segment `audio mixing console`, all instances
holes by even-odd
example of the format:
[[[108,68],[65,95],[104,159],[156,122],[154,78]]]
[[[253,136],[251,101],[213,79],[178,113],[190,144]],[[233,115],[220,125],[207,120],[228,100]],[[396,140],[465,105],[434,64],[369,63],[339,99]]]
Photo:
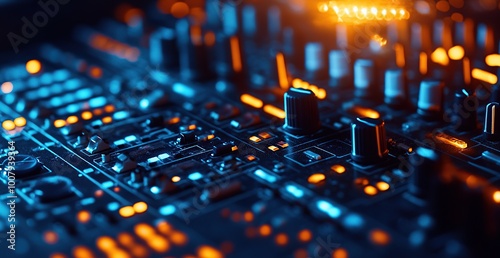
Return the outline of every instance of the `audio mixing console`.
[[[2,54],[0,58],[0,142],[0,257],[80,258],[119,257],[234,258],[463,257],[500,257],[500,129],[499,39],[500,0],[425,0],[191,0],[119,1],[84,5],[67,0],[44,0],[36,1],[0,1],[2,25]]]

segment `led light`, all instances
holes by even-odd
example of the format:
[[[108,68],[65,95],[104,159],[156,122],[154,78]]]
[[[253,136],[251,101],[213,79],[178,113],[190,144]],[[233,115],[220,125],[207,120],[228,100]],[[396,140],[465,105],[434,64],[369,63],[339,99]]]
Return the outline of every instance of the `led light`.
[[[339,174],[341,174],[345,172],[346,170],[344,166],[340,165],[333,165],[332,167],[331,165],[331,170]]]
[[[19,117],[14,120],[14,124],[18,127],[23,127],[25,126],[27,122],[25,118],[23,117]]]
[[[377,194],[378,190],[374,186],[368,185],[366,186],[365,186],[364,190],[365,194],[372,196]]]
[[[497,83],[498,81],[498,77],[494,74],[488,72],[477,68],[474,68],[472,71],[472,77],[476,79],[481,80],[488,83],[493,85]]]
[[[263,104],[262,100],[260,100],[260,99],[248,94],[242,94],[240,98],[240,99],[243,103],[251,106],[255,108],[262,108]]]
[[[232,65],[234,72],[241,72],[242,68],[241,52],[240,51],[239,39],[235,36],[234,36],[230,38],[230,44],[232,61]]]
[[[133,210],[134,208],[135,213],[143,213],[148,209],[148,205],[144,202],[138,202],[133,205]]]
[[[459,60],[463,58],[464,56],[464,48],[461,46],[454,46],[448,50],[448,54],[451,60]]]
[[[380,113],[375,110],[368,108],[358,106],[354,106],[350,111],[355,114],[359,117],[365,117],[369,118],[376,119],[380,118]]]
[[[492,55],[488,55],[485,59],[486,64],[490,66],[496,67],[500,67],[500,54],[490,54]]]
[[[467,143],[459,139],[453,137],[444,133],[439,133],[435,135],[435,138],[439,141],[446,144],[453,146],[457,148],[464,149],[468,147]]]
[[[279,84],[282,89],[287,89],[289,86],[287,73],[285,59],[283,54],[282,53],[278,53],[276,56],[276,60],[277,68],[278,72]]]
[[[317,207],[320,211],[322,211],[332,218],[339,218],[342,213],[342,211],[337,207],[331,203],[327,201],[323,200],[321,200],[316,203]]]
[[[133,216],[135,212],[133,207],[131,206],[125,206],[121,208],[120,207],[119,213],[122,217],[127,218]]]
[[[389,189],[390,187],[390,185],[388,183],[381,181],[377,183],[376,184],[376,188],[377,186],[378,190],[383,191],[385,191]]]
[[[410,18],[410,13],[402,3],[401,1],[390,1],[390,5],[385,5],[384,2],[376,3],[375,7],[370,1],[331,1],[321,2],[316,6],[319,12],[325,14],[333,14],[338,22],[350,23],[358,23],[377,20],[383,20],[387,21],[398,20],[406,20]]]
[[[287,116],[286,115],[285,111],[277,107],[267,104],[269,105],[265,105],[263,110],[267,113],[278,118],[283,119]]]
[[[420,74],[424,75],[427,74],[428,68],[428,58],[426,53],[425,52],[421,52],[419,56],[419,70]]]
[[[35,60],[31,60],[26,63],[26,71],[31,74],[35,74],[41,71],[42,66],[40,62],[41,61]]]
[[[320,173],[315,173],[317,174],[313,174],[308,177],[308,182],[312,184],[317,184],[322,182],[326,179],[325,175]]]
[[[445,49],[440,47],[441,48],[437,48],[431,55],[431,60],[436,63],[441,65],[446,66],[449,64],[449,59]]]
[[[493,194],[493,199],[496,203],[500,203],[500,191],[495,191]]]
[[[4,120],[6,121],[2,122],[2,128],[7,131],[10,131],[15,129],[16,127],[15,123],[11,120]]]

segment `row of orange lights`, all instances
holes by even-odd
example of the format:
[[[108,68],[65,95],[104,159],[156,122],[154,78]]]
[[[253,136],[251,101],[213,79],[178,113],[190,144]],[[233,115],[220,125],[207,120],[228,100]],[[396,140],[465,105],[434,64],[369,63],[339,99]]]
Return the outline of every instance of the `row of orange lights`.
[[[2,128],[7,131],[12,131],[16,129],[17,128],[22,128],[26,126],[27,122],[25,118],[23,117],[18,117],[13,120],[4,120],[2,123]]]
[[[326,95],[326,90],[315,85],[309,84],[309,83],[298,78],[294,78],[292,82],[292,86],[295,88],[300,88],[310,90],[314,93],[319,100],[322,100],[326,98],[327,94]]]
[[[105,113],[111,113],[115,111],[115,107],[112,105],[108,105],[101,109],[99,108],[92,111],[83,111],[80,116],[82,120],[91,120],[94,116],[99,116]],[[65,119],[58,119],[54,121],[54,125],[56,128],[60,128],[69,125],[77,123],[79,121],[79,117],[75,115],[71,115],[73,116],[70,116]],[[106,116],[101,119],[104,124],[108,124],[112,122],[112,117],[110,116]]]
[[[144,202],[140,201],[142,202],[137,202],[131,206],[125,206],[120,208],[119,210],[119,214],[124,218],[128,218],[133,216],[136,214],[140,214],[146,212],[148,208],[148,205]]]

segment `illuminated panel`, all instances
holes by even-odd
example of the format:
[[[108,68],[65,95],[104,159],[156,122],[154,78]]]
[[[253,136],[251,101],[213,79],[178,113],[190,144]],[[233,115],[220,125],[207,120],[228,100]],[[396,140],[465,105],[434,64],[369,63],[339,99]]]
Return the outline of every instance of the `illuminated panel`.
[[[400,1],[378,1],[359,0],[355,1],[330,1],[320,2],[317,6],[317,10],[321,13],[331,14],[335,16],[338,22],[342,22],[349,23],[347,22],[358,23],[372,21],[383,21],[406,20],[410,18],[410,11],[401,3],[397,3]]]
[[[475,79],[477,79],[488,83],[494,85],[492,84],[496,84],[498,81],[498,77],[494,74],[488,72],[477,68],[474,68],[472,71],[472,77]]]
[[[461,140],[448,135],[443,133],[438,133],[435,137],[437,140],[443,143],[453,146],[457,148],[463,149],[467,148],[467,143]]]

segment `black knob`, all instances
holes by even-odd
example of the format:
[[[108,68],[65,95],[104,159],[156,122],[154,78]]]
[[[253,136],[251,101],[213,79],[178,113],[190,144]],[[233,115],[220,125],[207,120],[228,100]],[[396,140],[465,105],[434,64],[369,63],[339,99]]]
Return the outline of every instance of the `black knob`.
[[[464,89],[461,90],[456,92],[454,98],[454,107],[453,105],[454,115],[453,119],[455,129],[458,131],[471,131],[477,128],[477,106],[479,105],[478,100],[474,92]]]
[[[385,158],[388,154],[385,126],[384,121],[380,119],[362,118],[358,118],[355,122],[351,124],[352,140],[352,149],[351,156],[354,161],[361,164],[366,164],[375,163]]]
[[[414,195],[422,199],[427,199],[427,197],[431,196],[433,191],[432,186],[435,182],[440,171],[440,157],[437,152],[431,149],[420,147],[416,149],[415,154],[410,156],[409,160],[410,164],[408,173],[410,174],[410,183],[408,187],[409,191]]]
[[[286,115],[285,120],[284,129],[293,134],[298,135],[304,135],[311,134],[319,130],[321,126],[319,117],[318,104],[316,96],[312,91],[303,89],[292,88],[284,94],[284,104]]]
[[[496,102],[491,102],[493,103],[489,103],[486,107],[486,110],[484,128],[484,133],[487,139],[487,140],[494,141],[499,141],[500,139],[500,134],[499,130],[500,122],[500,104]]]

